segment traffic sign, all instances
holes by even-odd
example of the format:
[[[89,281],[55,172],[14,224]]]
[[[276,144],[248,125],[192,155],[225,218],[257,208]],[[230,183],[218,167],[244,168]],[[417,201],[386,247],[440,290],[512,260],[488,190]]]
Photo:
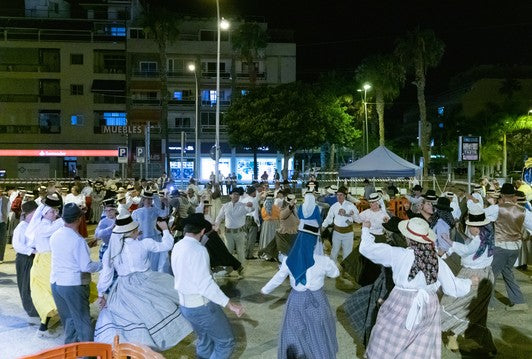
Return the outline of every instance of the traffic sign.
[[[123,146],[119,146],[121,147],[118,147],[118,163],[128,163],[128,147]]]
[[[136,150],[136,159],[137,163],[144,163],[145,161],[145,148],[143,147],[137,147]]]

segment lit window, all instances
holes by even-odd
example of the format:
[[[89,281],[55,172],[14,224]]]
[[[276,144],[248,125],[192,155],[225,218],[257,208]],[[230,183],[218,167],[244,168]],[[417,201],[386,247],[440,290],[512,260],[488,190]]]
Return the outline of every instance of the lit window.
[[[245,96],[248,92],[249,91],[244,89],[242,90],[241,91],[241,95]]]
[[[442,106],[443,107],[438,107],[438,114],[439,116],[443,116],[444,114],[444,110],[446,109]]]
[[[124,37],[126,36],[126,28],[124,27],[111,27],[110,30],[110,34],[111,36]]]
[[[126,113],[124,112],[104,112],[103,115],[103,119],[106,126],[126,126],[127,124]]]
[[[175,91],[173,94],[173,98],[176,100],[182,101],[183,99],[183,92],[181,91]]]
[[[71,118],[71,125],[76,126],[83,126],[84,122],[84,116],[80,115],[72,115]]]

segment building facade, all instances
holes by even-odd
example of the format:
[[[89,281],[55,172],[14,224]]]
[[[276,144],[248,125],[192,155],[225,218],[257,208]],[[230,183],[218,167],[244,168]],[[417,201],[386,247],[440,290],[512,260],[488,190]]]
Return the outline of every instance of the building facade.
[[[250,87],[248,67],[232,49],[230,31],[222,35],[220,51],[220,93],[216,94],[216,19],[182,18],[179,22],[179,34],[176,41],[167,46],[167,64],[161,64],[157,43],[146,35],[138,20],[143,11],[137,1],[109,1],[88,2],[75,7],[64,1],[49,1],[45,7],[43,1],[27,1],[23,16],[0,17],[0,144],[1,168],[7,177],[29,178],[34,177],[94,177],[111,175],[120,170],[117,157],[119,146],[128,148],[128,161],[123,170],[129,176],[158,177],[165,169],[182,181],[194,175],[206,180],[215,167],[209,153],[215,141],[215,103],[220,100],[220,142],[222,153],[219,167],[222,174],[237,173],[241,180],[252,180],[248,172],[253,154],[229,147],[223,116],[236,92],[243,93]],[[271,86],[295,81],[295,44],[289,39],[276,37],[263,21],[260,26],[270,33],[270,41],[255,63],[258,84]],[[161,72],[166,72],[168,100],[168,142],[165,146],[162,126],[162,99]],[[281,156],[266,150],[260,155],[259,166],[267,170],[281,167]],[[135,157],[138,151],[146,155],[143,162]],[[165,155],[170,158],[170,168],[166,168]],[[240,21],[236,20],[230,25],[236,29]],[[195,73],[188,70],[191,63],[195,65]],[[198,132],[198,149],[195,142],[196,127]],[[198,105],[198,114],[196,122],[196,100]]]

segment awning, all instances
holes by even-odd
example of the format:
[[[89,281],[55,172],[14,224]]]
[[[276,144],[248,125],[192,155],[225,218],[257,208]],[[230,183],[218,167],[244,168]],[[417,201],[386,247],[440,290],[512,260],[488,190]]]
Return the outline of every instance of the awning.
[[[93,80],[91,91],[101,93],[125,93],[126,85],[126,81],[122,80]]]
[[[136,81],[132,80],[131,82],[130,80],[130,88],[133,90],[161,90],[161,84],[159,80],[155,81]]]

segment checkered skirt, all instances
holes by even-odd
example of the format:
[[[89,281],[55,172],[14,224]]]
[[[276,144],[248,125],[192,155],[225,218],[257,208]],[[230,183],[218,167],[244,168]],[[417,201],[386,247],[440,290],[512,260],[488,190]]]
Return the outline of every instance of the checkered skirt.
[[[278,354],[279,359],[297,358],[316,359],[335,358],[338,351],[338,345],[336,335],[336,321],[333,314],[328,300],[323,290],[311,291],[310,290],[299,292],[292,289],[288,298],[282,328],[279,339]]]
[[[405,325],[410,307],[417,292],[402,290],[395,287],[379,311],[376,323],[372,331],[366,353],[367,359],[412,359],[416,358],[431,359],[440,358],[441,354],[440,310],[437,294],[429,294],[430,298],[428,303],[424,306],[421,321],[409,331]]]

